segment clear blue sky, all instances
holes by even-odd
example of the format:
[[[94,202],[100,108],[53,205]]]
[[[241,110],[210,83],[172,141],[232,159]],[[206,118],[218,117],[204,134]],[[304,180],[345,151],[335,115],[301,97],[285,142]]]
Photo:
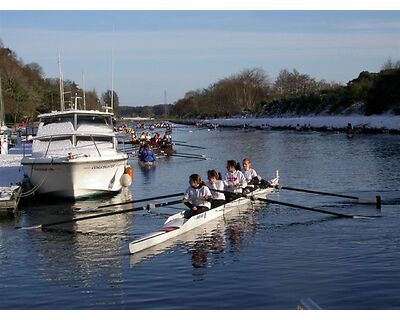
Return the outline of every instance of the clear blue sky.
[[[335,81],[344,83],[356,77],[363,70],[378,71],[387,58],[400,60],[400,11],[0,11],[0,37],[6,47],[10,47],[25,63],[36,62],[42,66],[47,77],[58,77],[57,52],[61,50],[65,78],[81,83],[82,75],[84,71],[87,89],[96,89],[99,95],[111,86],[111,48],[114,47],[115,73],[115,90],[119,95],[121,105],[150,105],[163,103],[166,89],[168,102],[173,103],[190,90],[204,88],[216,81],[246,68],[262,67],[273,81],[282,68],[295,69],[319,80]]]

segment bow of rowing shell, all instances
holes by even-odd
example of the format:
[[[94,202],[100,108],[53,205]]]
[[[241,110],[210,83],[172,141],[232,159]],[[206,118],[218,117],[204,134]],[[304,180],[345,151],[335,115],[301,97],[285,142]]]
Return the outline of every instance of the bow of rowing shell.
[[[276,188],[279,184],[279,174],[277,171],[277,176],[272,181],[272,186],[264,189],[258,189],[246,195],[223,205],[199,214],[194,216],[189,219],[185,219],[184,216],[185,210],[183,210],[174,215],[170,216],[159,230],[146,235],[130,243],[129,248],[130,253],[133,254],[157,245],[191,230],[225,214],[240,206],[248,205],[252,201],[251,198],[255,196],[260,197],[264,197],[271,193],[276,191]]]

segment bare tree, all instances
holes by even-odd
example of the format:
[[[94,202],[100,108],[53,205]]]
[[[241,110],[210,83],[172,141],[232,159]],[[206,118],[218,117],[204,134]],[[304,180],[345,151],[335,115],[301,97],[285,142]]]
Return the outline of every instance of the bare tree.
[[[395,62],[389,57],[382,66],[381,69],[381,71],[395,69],[400,69],[400,60],[398,60]]]

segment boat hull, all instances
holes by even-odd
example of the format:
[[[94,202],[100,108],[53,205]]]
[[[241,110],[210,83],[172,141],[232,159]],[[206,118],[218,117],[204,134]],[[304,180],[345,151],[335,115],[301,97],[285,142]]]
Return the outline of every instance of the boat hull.
[[[115,159],[98,159],[94,160],[78,159],[51,162],[51,158],[46,161],[23,161],[24,170],[30,179],[33,188],[36,188],[35,194],[48,195],[65,198],[77,198],[90,196],[107,193],[115,193],[120,191],[122,187],[120,183],[120,179],[124,172],[124,169],[127,163],[127,157],[123,156]]]
[[[185,219],[184,216],[185,211],[182,211],[168,218],[161,229],[155,232],[149,234],[129,244],[129,250],[131,254],[139,252],[164,242],[189,231],[217,218],[241,206],[247,205],[252,201],[249,194],[249,196],[239,198],[226,204],[199,214],[194,216],[189,219]],[[256,190],[251,195],[263,197],[276,190],[273,186],[269,188]]]

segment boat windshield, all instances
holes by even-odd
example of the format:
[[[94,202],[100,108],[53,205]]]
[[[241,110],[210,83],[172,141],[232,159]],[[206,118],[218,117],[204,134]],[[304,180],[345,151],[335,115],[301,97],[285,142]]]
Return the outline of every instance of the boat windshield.
[[[78,129],[81,125],[105,125],[108,127],[113,128],[111,116],[95,115],[78,115],[77,122]]]
[[[72,115],[61,115],[59,116],[55,116],[42,118],[41,121],[43,123],[43,127],[44,126],[55,123],[69,123],[73,124],[74,122],[74,116]]]

